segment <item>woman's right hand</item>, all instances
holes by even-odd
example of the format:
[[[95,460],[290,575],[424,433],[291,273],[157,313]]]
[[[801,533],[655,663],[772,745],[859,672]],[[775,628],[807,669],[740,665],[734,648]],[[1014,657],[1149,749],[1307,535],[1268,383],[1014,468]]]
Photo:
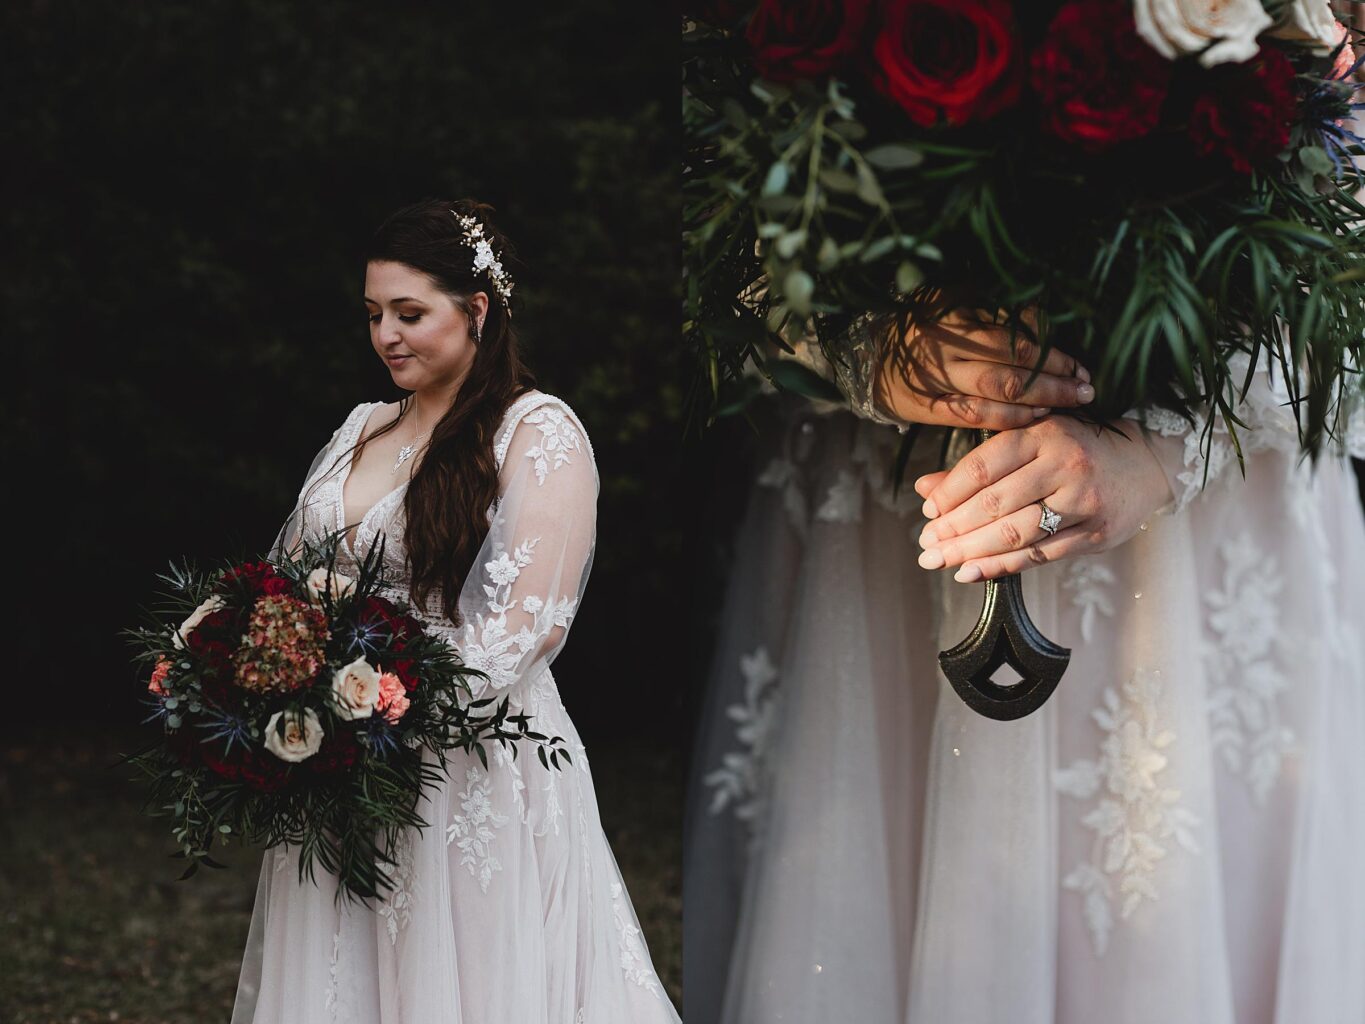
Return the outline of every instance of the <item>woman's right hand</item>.
[[[914,325],[886,351],[872,393],[878,409],[902,421],[940,426],[1004,430],[1028,425],[1054,409],[1082,406],[1095,398],[1089,372],[1072,357],[1052,348],[1037,375],[1031,382],[1040,347],[1021,332],[1012,333],[1008,326],[979,320],[973,310],[955,311],[934,322]]]

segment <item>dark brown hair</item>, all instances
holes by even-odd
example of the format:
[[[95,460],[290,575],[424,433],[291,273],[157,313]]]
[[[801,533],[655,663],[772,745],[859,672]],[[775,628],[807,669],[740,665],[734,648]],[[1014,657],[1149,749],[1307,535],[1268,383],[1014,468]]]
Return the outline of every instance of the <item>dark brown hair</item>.
[[[472,200],[427,199],[396,211],[381,224],[365,252],[365,262],[385,261],[402,264],[425,275],[469,317],[472,337],[474,318],[470,296],[481,290],[489,296],[488,308],[482,330],[478,332],[474,360],[455,400],[433,429],[425,455],[403,496],[406,519],[405,545],[411,580],[410,596],[417,608],[424,608],[432,591],[439,586],[443,611],[450,620],[458,623],[457,600],[463,583],[489,530],[487,513],[498,493],[498,476],[493,447],[497,429],[510,403],[534,386],[534,378],[522,362],[508,310],[486,271],[473,271],[474,251],[466,242],[455,214],[477,217],[492,248],[506,268],[513,255],[512,246],[492,221],[492,207]],[[400,402],[399,417],[367,440],[393,429],[407,408],[407,395]]]

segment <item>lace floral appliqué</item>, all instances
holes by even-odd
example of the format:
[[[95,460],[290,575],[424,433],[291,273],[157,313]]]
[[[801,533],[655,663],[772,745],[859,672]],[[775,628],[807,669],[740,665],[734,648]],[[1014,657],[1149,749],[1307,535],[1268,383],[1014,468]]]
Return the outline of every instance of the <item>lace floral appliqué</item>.
[[[1244,774],[1256,800],[1263,803],[1280,774],[1284,757],[1295,749],[1294,733],[1281,723],[1279,697],[1291,684],[1275,658],[1276,637],[1280,636],[1278,599],[1283,583],[1276,559],[1269,553],[1258,549],[1247,532],[1221,543],[1219,549],[1224,568],[1221,586],[1205,596],[1211,640],[1204,653],[1210,680],[1209,705],[1211,742],[1231,771]]]
[[[460,862],[479,882],[482,891],[486,892],[495,872],[502,870],[502,864],[493,852],[494,830],[507,824],[509,817],[498,813],[493,809],[491,798],[491,780],[475,766],[466,768],[466,788],[459,793],[462,813],[453,816],[447,830],[447,845],[454,843],[461,852]]]
[[[624,975],[633,983],[657,995],[660,990],[657,979],[650,967],[641,936],[641,930],[628,919],[622,883],[613,881],[611,885],[611,898],[620,949],[620,962]]]
[[[726,714],[736,725],[736,737],[743,749],[724,754],[721,767],[707,773],[704,783],[714,789],[710,806],[710,813],[717,814],[732,806],[736,818],[749,824],[752,835],[756,833],[764,802],[765,777],[775,722],[778,673],[765,647],[760,645],[752,654],[740,657],[740,668],[744,679],[743,702],[726,707]]]
[[[538,443],[530,447],[525,453],[526,457],[532,460],[538,483],[543,484],[549,472],[571,462],[572,453],[582,453],[583,443],[577,429],[562,410],[547,404],[526,415],[522,422],[536,426],[541,436]]]
[[[407,926],[411,921],[413,903],[415,896],[415,868],[412,835],[411,830],[404,830],[400,835],[394,851],[394,865],[390,875],[394,886],[385,896],[378,909],[379,915],[384,919],[388,936],[392,944],[396,944],[399,931]]]
[[[524,569],[532,563],[538,538],[525,539],[510,553],[500,549],[483,567],[488,581],[482,586],[488,601],[485,612],[478,613],[465,626],[459,647],[465,664],[488,675],[490,683],[495,689],[510,687],[519,680],[518,668],[524,656],[535,648],[556,627],[567,627],[575,612],[577,600],[564,597],[558,601],[528,594],[519,603],[513,593],[514,585]],[[522,611],[531,617],[529,622],[513,633],[508,630],[507,613],[519,604]]]
[[[1155,900],[1158,895],[1155,880],[1158,864],[1167,854],[1170,839],[1188,851],[1198,853],[1199,847],[1191,830],[1200,823],[1194,814],[1179,805],[1180,791],[1164,786],[1161,778],[1169,762],[1165,752],[1176,739],[1160,718],[1161,675],[1158,671],[1138,669],[1118,693],[1106,687],[1102,706],[1091,714],[1103,732],[1098,759],[1081,759],[1054,774],[1054,783],[1060,792],[1084,801],[1099,796],[1096,804],[1080,821],[1094,833],[1092,858],[1076,864],[1061,884],[1084,897],[1084,914],[1096,954],[1104,955],[1114,923],[1115,902],[1121,919],[1130,917],[1144,899]]]
[[[1115,609],[1106,588],[1115,583],[1116,577],[1112,569],[1098,559],[1081,557],[1073,560],[1062,582],[1062,587],[1072,593],[1071,604],[1080,612],[1080,627],[1083,641],[1090,642],[1097,612],[1111,618]]]

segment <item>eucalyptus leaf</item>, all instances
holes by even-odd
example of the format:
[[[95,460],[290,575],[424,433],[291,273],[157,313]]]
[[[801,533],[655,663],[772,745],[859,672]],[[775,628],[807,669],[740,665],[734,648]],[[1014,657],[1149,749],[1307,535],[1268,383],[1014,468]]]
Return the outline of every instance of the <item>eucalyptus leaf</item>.
[[[810,274],[799,268],[791,271],[787,274],[784,281],[783,294],[794,311],[805,315],[811,311],[811,301],[814,291],[814,281]]]
[[[897,268],[895,280],[897,289],[903,294],[910,294],[923,282],[924,276],[920,268],[910,261],[902,261]]]
[[[762,195],[769,197],[779,195],[784,192],[790,179],[790,168],[783,161],[777,161],[771,165],[762,188]]]
[[[922,151],[910,145],[902,143],[893,143],[874,147],[863,154],[865,159],[874,166],[886,170],[902,170],[918,167],[925,159]]]
[[[808,234],[805,228],[787,232],[776,240],[775,249],[779,257],[785,260],[790,260],[804,244]]]

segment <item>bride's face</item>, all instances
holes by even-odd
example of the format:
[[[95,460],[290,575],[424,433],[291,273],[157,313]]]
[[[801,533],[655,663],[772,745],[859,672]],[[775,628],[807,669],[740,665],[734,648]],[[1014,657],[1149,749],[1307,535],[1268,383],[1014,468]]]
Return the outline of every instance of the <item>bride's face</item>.
[[[386,364],[396,385],[410,391],[445,389],[458,384],[467,375],[476,353],[469,318],[450,296],[437,287],[426,274],[400,263],[378,260],[367,265],[364,301],[369,314],[371,342],[376,352]],[[476,319],[482,319],[486,313],[488,300],[486,293],[478,291],[468,299]]]

